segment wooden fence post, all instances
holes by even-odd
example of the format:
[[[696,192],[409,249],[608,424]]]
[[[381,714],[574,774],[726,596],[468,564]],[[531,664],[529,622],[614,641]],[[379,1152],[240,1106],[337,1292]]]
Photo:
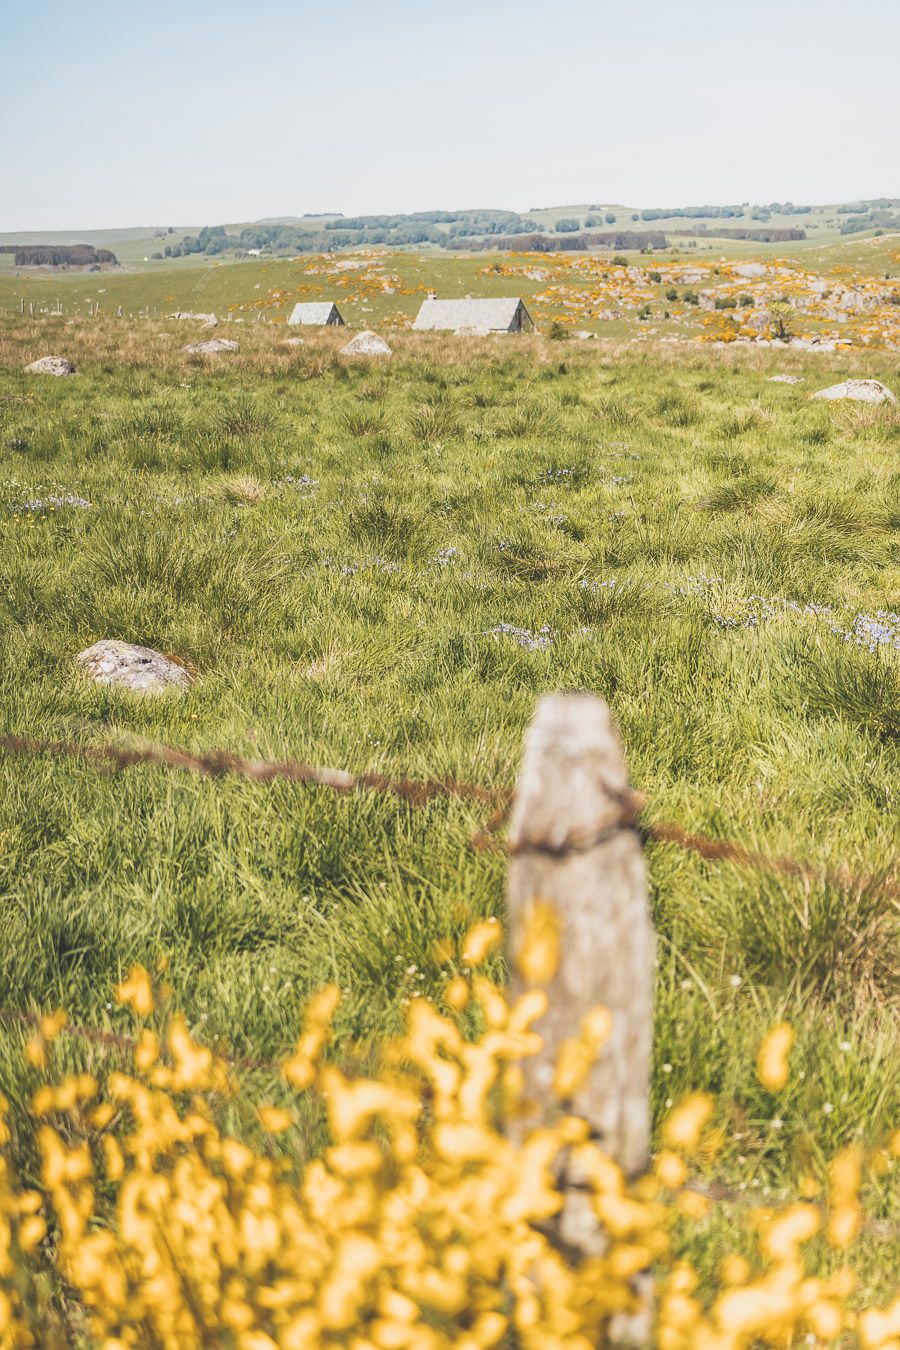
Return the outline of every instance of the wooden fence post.
[[[538,1110],[523,1124],[540,1124],[560,1109],[552,1093],[555,1059],[562,1041],[577,1034],[583,1014],[600,1004],[613,1014],[612,1033],[584,1085],[567,1109],[587,1119],[593,1139],[633,1177],[648,1167],[650,1126],[649,1093],[655,951],[641,841],[633,826],[638,802],[629,785],[621,741],[607,705],[590,694],[568,693],[542,697],[528,733],[509,835],[511,854],[508,877],[508,933],[513,960],[534,901],[550,902],[560,923],[560,960],[548,992],[549,1009],[535,1027],[545,1039],[542,1053],[523,1062],[525,1096]],[[567,1164],[560,1179],[566,1202],[551,1234],[561,1247],[577,1255],[602,1254],[605,1240],[582,1183]],[[651,1306],[648,1282],[638,1280],[641,1308],[614,1328],[616,1343],[646,1344],[650,1335]],[[522,991],[520,976],[513,974],[513,993]]]

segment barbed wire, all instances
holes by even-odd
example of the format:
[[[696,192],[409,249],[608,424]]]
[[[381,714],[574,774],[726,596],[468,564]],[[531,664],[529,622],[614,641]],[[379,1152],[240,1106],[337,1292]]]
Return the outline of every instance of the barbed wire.
[[[132,747],[41,739],[28,736],[0,736],[0,755],[46,755],[80,759],[121,770],[143,764],[193,772],[212,777],[239,775],[261,783],[279,779],[327,788],[342,793],[367,790],[391,794],[418,808],[439,797],[455,797],[491,805],[494,809],[485,823],[468,841],[473,850],[496,852],[508,857],[516,852],[499,835],[509,818],[515,795],[512,789],[493,789],[449,778],[420,780],[397,778],[373,772],[353,773],[291,760],[273,761],[244,759],[221,749],[195,754],[172,747],[154,744]],[[891,874],[855,876],[846,868],[835,871],[790,857],[766,854],[732,841],[692,832],[673,822],[642,822],[637,818],[647,805],[646,796],[630,793],[615,828],[635,828],[645,842],[673,845],[713,862],[724,862],[857,892],[876,890],[891,897],[900,897],[900,885]],[[109,1030],[66,1023],[62,1035],[130,1055],[137,1046],[136,1038]],[[225,1061],[247,1071],[280,1072],[280,1062],[216,1052]],[[40,1030],[40,1015],[4,1007],[0,1012],[0,1023]]]
[[[0,754],[37,754],[84,759],[120,769],[146,764],[192,772],[212,777],[235,775],[262,782],[280,779],[328,788],[343,793],[368,790],[393,795],[419,808],[439,797],[455,797],[493,806],[492,815],[468,841],[473,851],[496,852],[509,857],[513,851],[498,835],[508,819],[515,795],[514,789],[495,789],[450,778],[422,780],[399,778],[373,772],[354,773],[291,760],[275,761],[246,759],[218,749],[198,754],[158,744],[127,747],[106,743],[98,745],[23,736],[0,736]],[[854,876],[848,868],[830,869],[787,856],[770,855],[733,841],[690,831],[674,822],[641,822],[636,816],[647,807],[647,798],[635,792],[624,806],[620,826],[636,828],[644,841],[674,845],[710,861],[721,861],[859,893],[874,890],[893,897],[900,897],[900,884],[891,873]]]
[[[121,769],[146,764],[191,771],[210,777],[237,775],[264,782],[279,779],[321,786],[343,793],[369,789],[394,795],[416,806],[421,806],[439,796],[456,797],[493,805],[501,799],[503,793],[452,779],[424,780],[397,778],[374,772],[353,773],[292,760],[274,761],[244,759],[222,749],[195,754],[169,746],[153,745],[126,747],[109,744],[93,745],[76,742],[45,740],[27,736],[0,736],[0,752],[10,754],[41,754],[90,760]]]
[[[59,1031],[60,1036],[97,1045],[105,1049],[116,1050],[127,1055],[132,1055],[138,1045],[137,1039],[125,1033],[119,1033],[105,1029],[66,1022]],[[212,1049],[217,1058],[244,1070],[281,1072],[281,1061],[262,1059],[251,1056],[235,1056],[222,1051]],[[43,1020],[40,1014],[9,1008],[0,1008],[0,1025],[18,1026],[40,1032]]]

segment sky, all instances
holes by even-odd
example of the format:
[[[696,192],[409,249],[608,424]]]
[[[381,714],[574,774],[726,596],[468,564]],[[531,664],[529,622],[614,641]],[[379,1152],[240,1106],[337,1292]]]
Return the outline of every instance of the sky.
[[[188,0],[0,0],[0,231],[228,223],[309,212],[372,213],[471,207],[531,208],[583,203],[659,206],[781,201],[821,203],[900,194],[900,0],[658,0]]]

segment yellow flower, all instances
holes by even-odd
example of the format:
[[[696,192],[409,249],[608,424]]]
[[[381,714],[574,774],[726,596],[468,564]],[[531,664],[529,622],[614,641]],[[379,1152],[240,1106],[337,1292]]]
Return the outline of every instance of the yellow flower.
[[[685,1153],[693,1152],[697,1147],[704,1128],[712,1116],[714,1105],[712,1097],[706,1093],[697,1093],[689,1096],[676,1107],[663,1126],[663,1139],[669,1147]]]
[[[737,1254],[730,1254],[722,1260],[720,1267],[720,1279],[724,1285],[734,1287],[746,1284],[752,1275],[750,1264],[744,1257]]]
[[[289,1128],[294,1122],[290,1112],[283,1108],[269,1105],[262,1105],[257,1108],[257,1113],[262,1124],[269,1133],[279,1133]]]
[[[671,1190],[676,1190],[683,1186],[687,1178],[687,1169],[681,1156],[675,1152],[663,1151],[656,1158],[654,1169],[655,1173],[662,1185]]]
[[[57,1010],[54,1014],[44,1014],[40,1020],[40,1028],[41,1034],[46,1040],[51,1040],[58,1036],[65,1026],[68,1020],[68,1014],[63,1010]]]
[[[568,1038],[560,1044],[554,1069],[553,1093],[560,1100],[568,1100],[580,1090],[595,1060],[593,1049],[578,1038]]]
[[[757,1058],[757,1074],[761,1082],[769,1091],[776,1092],[782,1090],[788,1081],[789,1073],[788,1058],[795,1039],[793,1029],[786,1023],[780,1023],[771,1030],[764,1039],[760,1047]]]
[[[148,1029],[144,1029],[139,1038],[134,1054],[135,1067],[142,1072],[146,1072],[156,1063],[159,1057],[160,1047],[159,1037]]]
[[[125,1162],[120,1147],[112,1134],[103,1135],[102,1143],[106,1176],[111,1181],[119,1181],[125,1173]]]
[[[23,1251],[30,1252],[42,1241],[46,1234],[47,1228],[44,1219],[38,1215],[31,1215],[20,1224],[18,1232],[19,1244]]]
[[[497,946],[502,936],[502,930],[496,919],[490,919],[484,922],[474,925],[468,930],[463,945],[461,955],[464,962],[471,966],[476,966],[482,963],[493,948]]]
[[[31,1067],[42,1070],[47,1067],[46,1043],[42,1036],[38,1035],[29,1038],[26,1044],[26,1059]]]
[[[862,1176],[862,1153],[858,1148],[851,1146],[841,1151],[829,1164],[829,1194],[831,1210],[827,1227],[827,1238],[832,1247],[843,1248],[849,1246],[857,1236],[862,1222],[862,1209],[859,1203],[858,1194]]]
[[[761,1246],[764,1252],[774,1260],[785,1262],[796,1259],[796,1249],[800,1243],[807,1241],[818,1231],[821,1223],[821,1216],[817,1207],[807,1203],[796,1203],[766,1224],[761,1240]]]
[[[560,920],[554,907],[549,901],[536,899],[532,904],[528,913],[520,945],[515,955],[516,966],[526,983],[537,985],[549,984],[558,968],[560,944]]]
[[[470,994],[470,988],[468,982],[461,976],[456,976],[448,982],[444,992],[444,997],[446,1004],[455,1011],[462,1011],[468,1002]]]
[[[117,987],[116,995],[118,1002],[129,1005],[139,1017],[148,1017],[153,1011],[155,1007],[150,976],[143,966],[136,964],[130,969],[129,978]]]

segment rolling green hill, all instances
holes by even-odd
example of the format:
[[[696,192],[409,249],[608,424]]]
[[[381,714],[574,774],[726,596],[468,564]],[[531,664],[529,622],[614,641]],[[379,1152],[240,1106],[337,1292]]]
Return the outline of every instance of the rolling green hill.
[[[723,237],[735,243],[733,231],[804,230],[807,238],[797,243],[819,247],[856,233],[895,232],[900,230],[900,199],[881,198],[866,202],[810,206],[779,203],[673,208],[639,208],[620,204],[598,203],[531,208],[526,211],[468,210],[351,217],[331,215],[274,217],[252,222],[234,222],[211,228],[224,231],[225,244],[192,255],[197,258],[216,258],[220,251],[245,255],[248,247],[275,254],[319,251],[330,243],[334,249],[378,245],[438,248],[470,239],[475,245],[495,235],[541,232],[564,239],[567,233],[578,231],[642,230],[657,229],[688,243],[693,231],[700,247]],[[0,244],[85,242],[114,249],[124,267],[156,266],[163,260],[152,257],[168,248],[176,250],[209,226],[183,223],[121,228],[0,233]],[[281,241],[265,238],[280,228],[286,233]],[[765,240],[749,241],[767,248]]]

